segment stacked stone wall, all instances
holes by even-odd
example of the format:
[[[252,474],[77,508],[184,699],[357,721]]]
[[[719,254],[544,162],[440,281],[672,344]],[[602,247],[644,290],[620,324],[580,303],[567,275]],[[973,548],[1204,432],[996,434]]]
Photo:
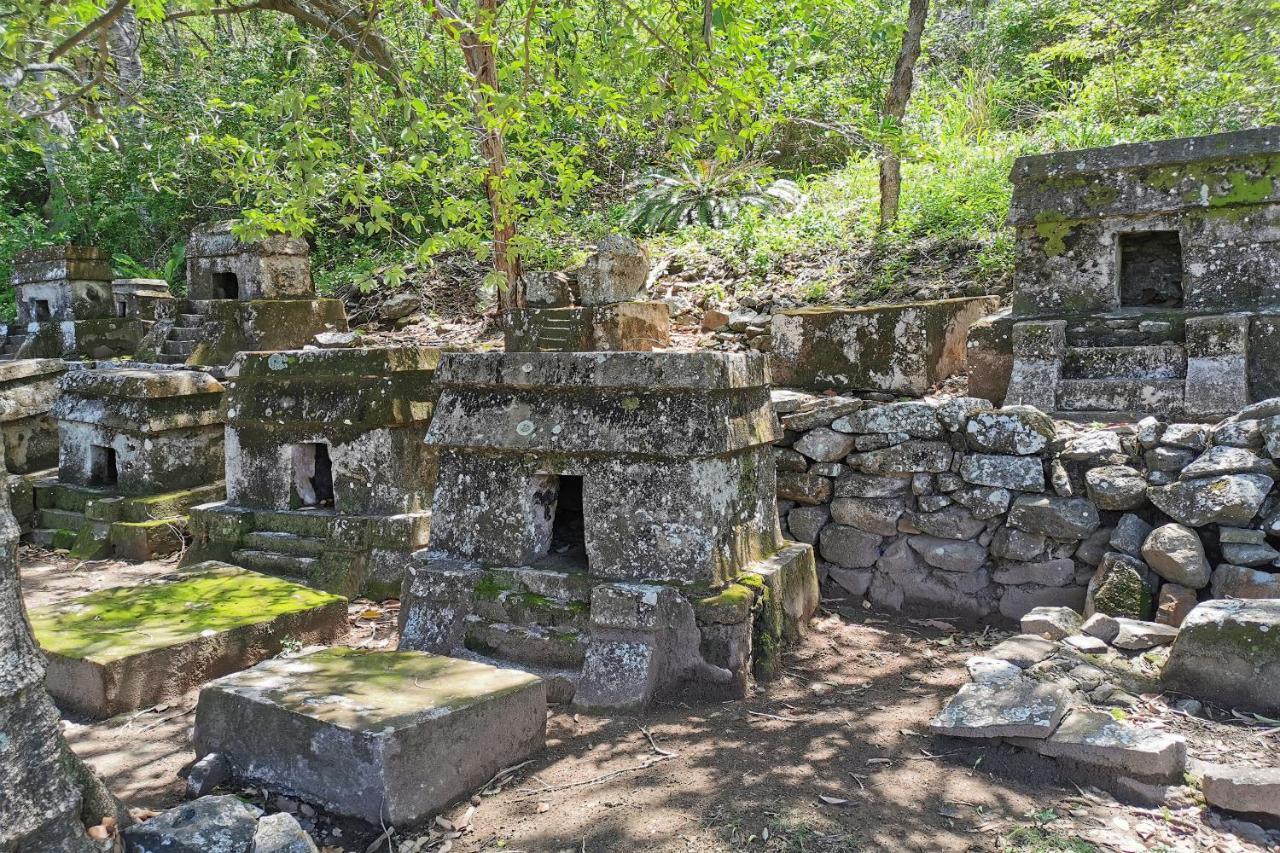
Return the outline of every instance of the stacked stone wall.
[[[1280,454],[1280,399],[1258,403],[1217,424],[1162,423],[1151,417],[1135,425],[1106,427],[1057,421],[1030,406],[1001,408],[977,398],[875,404],[862,399],[812,396],[779,390],[773,400],[785,434],[775,445],[780,519],[785,536],[814,545],[828,594],[865,597],[878,606],[976,618],[1017,619],[1035,607],[1056,605],[1178,624],[1195,602],[1209,598],[1280,598],[1280,508],[1276,459]]]

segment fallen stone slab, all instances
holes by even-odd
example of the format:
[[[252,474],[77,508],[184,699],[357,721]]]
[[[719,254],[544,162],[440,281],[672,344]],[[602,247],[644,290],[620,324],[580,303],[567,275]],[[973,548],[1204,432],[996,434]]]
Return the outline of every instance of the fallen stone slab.
[[[1069,714],[1047,739],[1020,740],[1016,742],[1045,756],[1095,767],[1123,771],[1126,775],[1150,782],[1179,782],[1186,766],[1187,748],[1183,736],[1138,727],[1115,719],[1109,713],[1076,709]]]
[[[1081,626],[1081,632],[1085,634],[1096,638],[1109,644],[1119,634],[1119,625],[1115,617],[1101,613],[1095,613],[1087,618]]]
[[[1022,669],[1008,661],[984,656],[976,656],[969,659],[965,664],[972,681],[979,683],[997,683],[1013,681],[1022,678]]]
[[[1211,700],[1228,707],[1241,707],[1272,715],[1280,711],[1280,599],[1233,600],[1226,599],[1203,602],[1193,609],[1183,622],[1161,675],[1165,689]]]
[[[1108,644],[1102,640],[1095,637],[1084,634],[1078,634],[1064,638],[1063,642],[1080,652],[1088,654],[1105,654],[1109,648]]]
[[[1209,804],[1229,811],[1280,817],[1280,768],[1272,767],[1214,765],[1205,765],[1202,780],[1202,789],[1205,799]]]
[[[1116,617],[1120,629],[1110,645],[1127,650],[1142,650],[1172,643],[1179,634],[1179,629],[1173,626],[1121,617]]]
[[[1046,738],[1055,730],[1068,708],[1070,696],[1067,690],[1059,685],[1039,682],[1028,678],[1021,678],[1013,681],[965,684],[929,724],[934,734],[971,738],[1017,737]]]
[[[1083,620],[1080,614],[1071,608],[1063,607],[1036,607],[1022,617],[1020,624],[1023,634],[1043,637],[1049,640],[1060,640],[1079,631]]]
[[[1056,643],[1038,636],[1025,634],[1015,636],[1003,641],[988,651],[987,657],[1004,660],[1020,668],[1025,669],[1050,657],[1057,648]]]
[[[148,584],[102,590],[56,605],[30,611],[33,632],[48,658],[47,688],[60,705],[98,718],[167,702],[211,679],[249,667],[280,652],[285,638],[306,645],[332,641],[347,630],[347,602],[344,598],[284,580],[224,564],[208,562]]]
[[[163,812],[147,820],[124,829],[122,835],[127,850],[133,853],[250,853],[254,850],[254,838],[261,810],[230,795],[204,797]]]
[[[278,658],[213,682],[202,689],[196,713],[194,744],[198,757],[216,751],[226,756],[236,778],[316,804],[330,812],[394,826],[413,824],[484,784],[496,771],[524,760],[543,748],[546,723],[545,682],[529,673],[420,652],[360,650],[336,646],[293,658]]]

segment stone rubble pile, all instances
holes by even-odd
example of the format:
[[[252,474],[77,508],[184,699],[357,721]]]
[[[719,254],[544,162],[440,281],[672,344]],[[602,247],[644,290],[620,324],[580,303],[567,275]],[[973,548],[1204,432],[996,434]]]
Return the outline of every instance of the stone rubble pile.
[[[1217,424],[1164,424],[1154,418],[1105,430],[1057,420],[1032,407],[995,408],[989,401],[970,397],[877,404],[851,397],[817,396],[779,389],[772,399],[785,433],[775,445],[780,518],[786,535],[817,547],[820,574],[842,591],[892,609],[911,607],[956,615],[1018,619],[1037,606],[1060,606],[1176,626],[1201,599],[1280,597],[1280,496],[1275,488],[1280,454],[1280,398],[1258,403]]]

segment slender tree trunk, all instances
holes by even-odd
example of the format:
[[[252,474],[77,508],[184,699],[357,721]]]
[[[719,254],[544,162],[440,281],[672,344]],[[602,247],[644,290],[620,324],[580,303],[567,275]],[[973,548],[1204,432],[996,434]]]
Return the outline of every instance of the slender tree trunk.
[[[142,85],[144,78],[140,51],[141,29],[133,7],[128,5],[111,23],[108,30],[108,48],[116,73],[116,82],[119,89],[116,100],[123,106],[127,106],[131,98]],[[135,113],[134,124],[140,124],[141,113]]]
[[[512,247],[517,231],[515,204],[503,191],[507,167],[505,144],[500,126],[493,112],[493,103],[499,88],[497,65],[492,43],[479,36],[480,27],[467,23],[454,8],[438,0],[435,6],[437,17],[446,21],[455,33],[469,72],[473,107],[478,125],[480,151],[487,164],[485,189],[491,213],[493,232],[494,269],[505,281],[505,293],[500,292],[499,303],[504,309],[524,306],[524,294],[520,279],[520,262]],[[486,16],[490,22],[496,13],[499,0],[479,0],[476,11],[482,23]]]
[[[928,0],[910,0],[907,25],[885,102],[885,116],[899,126],[903,120],[912,91],[915,66],[920,54],[921,40],[928,14]],[[901,164],[895,149],[885,146],[880,163],[880,226],[883,230],[897,220],[901,190]]]
[[[71,752],[58,729],[59,715],[44,688],[46,662],[32,635],[20,592],[16,557],[18,528],[11,512],[2,458],[0,458],[0,662],[0,798],[0,853],[89,853],[103,850],[103,843],[90,839],[85,825],[100,823],[103,816],[122,817],[121,810],[100,783]]]

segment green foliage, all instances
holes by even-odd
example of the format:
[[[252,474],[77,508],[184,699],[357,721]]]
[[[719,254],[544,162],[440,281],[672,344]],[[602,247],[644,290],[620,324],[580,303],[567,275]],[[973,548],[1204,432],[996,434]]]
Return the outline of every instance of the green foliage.
[[[635,195],[624,221],[627,226],[639,232],[650,233],[675,230],[687,225],[701,225],[718,228],[740,219],[755,222],[744,214],[792,210],[801,203],[802,195],[794,181],[782,179],[769,181],[755,162],[723,163],[712,159],[681,163],[676,168],[655,170],[649,173],[634,187]]]

